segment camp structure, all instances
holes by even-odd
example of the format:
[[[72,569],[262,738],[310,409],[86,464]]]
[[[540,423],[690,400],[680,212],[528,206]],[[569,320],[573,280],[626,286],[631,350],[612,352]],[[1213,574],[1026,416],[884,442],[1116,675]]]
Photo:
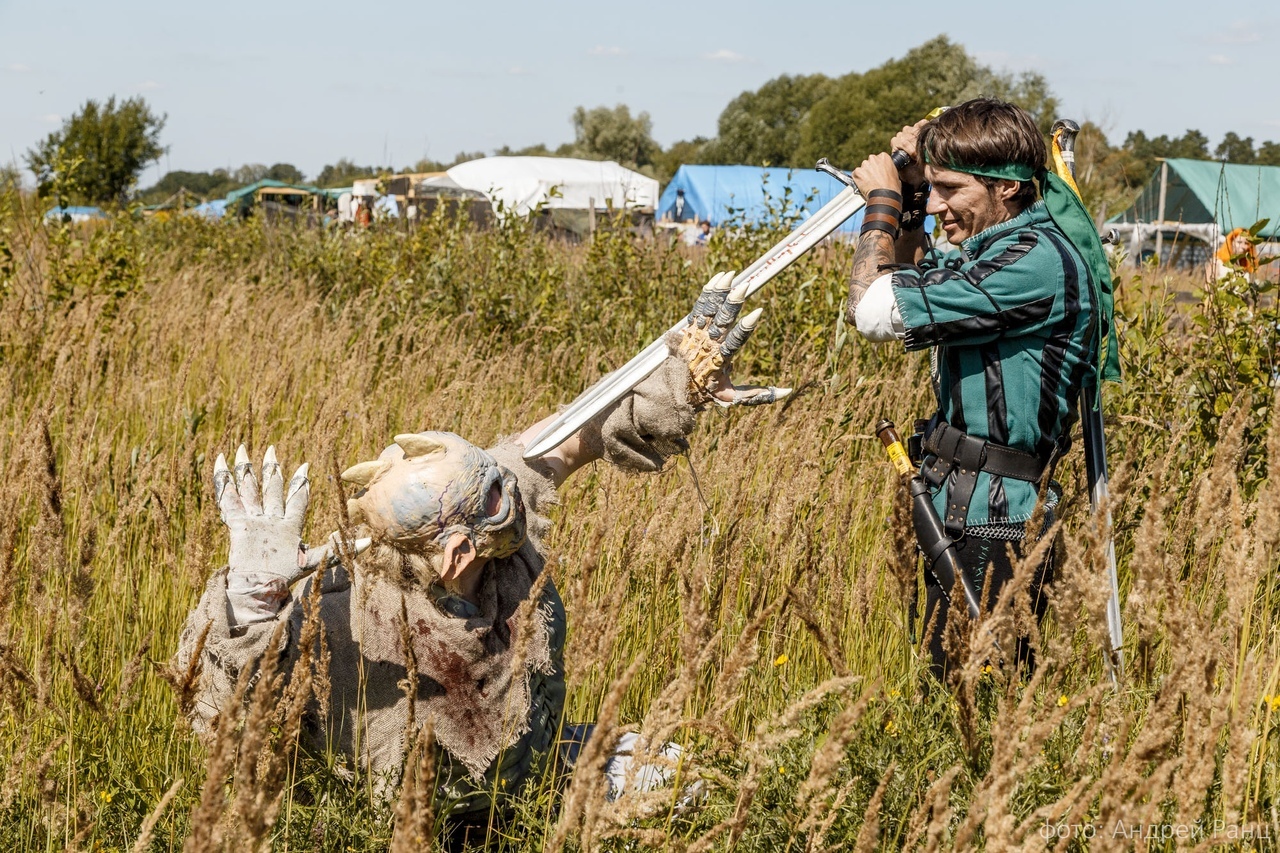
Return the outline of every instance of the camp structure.
[[[445,172],[422,175],[410,188],[406,201],[417,216],[423,217],[431,215],[439,208],[464,210],[468,218],[477,225],[487,225],[493,220],[493,210],[489,200],[483,192],[462,187]]]
[[[256,205],[269,220],[285,217],[295,219],[301,218],[318,219],[323,213],[326,202],[332,195],[331,191],[304,184],[293,184],[271,179],[263,179],[227,193],[225,209],[245,216]]]
[[[707,220],[714,228],[764,224],[794,218],[807,218],[845,189],[845,185],[825,173],[809,170],[737,165],[681,165],[665,189],[658,204],[656,217],[660,223],[692,223]],[[863,215],[860,211],[841,226],[840,231],[858,233]]]
[[[1104,230],[1115,228],[1132,261],[1136,263],[1155,257],[1161,265],[1186,268],[1198,267],[1208,262],[1226,235],[1236,228],[1249,228],[1262,218],[1271,220],[1259,233],[1262,238],[1273,241],[1280,237],[1280,167],[1230,164],[1225,162],[1170,158],[1162,161],[1131,207],[1109,220]],[[1264,246],[1262,254],[1274,254]]]
[[[481,158],[456,165],[447,171],[447,177],[460,188],[484,194],[499,217],[511,213],[521,216],[536,212],[551,227],[579,235],[594,229],[597,213],[610,210],[627,211],[638,228],[651,221],[659,193],[658,181],[611,161],[599,161],[552,157],[515,156]]]

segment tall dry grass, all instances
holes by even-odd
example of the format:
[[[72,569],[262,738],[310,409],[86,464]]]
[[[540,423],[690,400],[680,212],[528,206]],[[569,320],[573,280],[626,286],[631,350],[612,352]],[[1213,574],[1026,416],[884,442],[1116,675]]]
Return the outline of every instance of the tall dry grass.
[[[583,772],[559,789],[550,772],[534,781],[511,816],[470,839],[491,849],[889,849],[1132,848],[1134,829],[1151,825],[1156,850],[1180,826],[1201,841],[1247,830],[1276,838],[1277,749],[1272,720],[1280,705],[1276,565],[1280,520],[1280,429],[1268,382],[1246,388],[1217,420],[1206,419],[1195,325],[1179,326],[1166,288],[1186,283],[1149,270],[1124,284],[1130,385],[1107,393],[1129,670],[1120,691],[1111,691],[1103,664],[1103,543],[1090,527],[1079,451],[1065,459],[1064,571],[1045,625],[1027,619],[1025,566],[948,690],[926,688],[905,600],[913,591],[899,487],[870,429],[884,415],[903,423],[928,410],[922,359],[851,340],[837,321],[849,253],[835,246],[812,256],[770,289],[765,322],[739,364],[742,374],[800,388],[786,405],[702,417],[689,458],[656,477],[628,477],[598,465],[565,486],[547,563],[570,613],[568,719],[601,721],[600,744],[634,730],[652,753],[671,740],[687,747],[675,788],[603,804],[598,778]],[[309,460],[315,474],[308,537],[317,542],[342,520],[336,472],[379,451],[397,431],[449,428],[481,444],[514,432],[552,410],[667,326],[714,270],[744,265],[769,234],[720,241],[699,255],[605,231],[586,247],[553,243],[517,221],[485,233],[439,218],[414,231],[327,235],[248,223],[118,222],[93,231],[45,229],[12,197],[3,211],[0,280],[0,692],[0,835],[12,849],[416,849],[435,831],[430,736],[411,753],[404,798],[387,804],[332,756],[297,746],[305,678],[275,702],[270,671],[248,685],[245,715],[224,715],[217,749],[200,748],[179,712],[192,674],[168,668],[180,625],[226,552],[209,485],[213,456],[243,442],[257,455],[273,442],[286,465]],[[1041,665],[1026,679],[1000,660],[989,638],[1009,649],[1016,631],[1030,631]],[[681,793],[697,779],[702,795],[687,803]]]

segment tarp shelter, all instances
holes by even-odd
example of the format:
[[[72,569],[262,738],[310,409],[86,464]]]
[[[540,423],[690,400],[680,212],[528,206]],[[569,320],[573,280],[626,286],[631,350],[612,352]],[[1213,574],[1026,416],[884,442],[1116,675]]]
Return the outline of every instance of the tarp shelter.
[[[1172,158],[1162,162],[1131,207],[1108,222],[1120,232],[1132,258],[1137,260],[1143,255],[1143,244],[1154,241],[1163,261],[1165,242],[1186,235],[1203,241],[1210,247],[1216,247],[1227,233],[1238,227],[1248,228],[1260,219],[1269,218],[1271,222],[1259,233],[1263,238],[1274,239],[1280,235],[1280,167],[1230,164],[1222,162]]]
[[[228,203],[226,199],[217,199],[202,203],[190,209],[187,213],[202,216],[206,218],[215,220],[223,218]]]
[[[685,213],[682,219],[708,220],[714,228],[726,224],[758,224],[768,220],[772,213],[798,214],[805,219],[845,189],[845,185],[826,174],[817,171],[746,166],[682,165],[662,194],[656,212],[657,220],[676,219],[675,210],[679,191],[683,190]],[[855,232],[860,228],[863,213],[859,211],[841,227],[840,231]]]
[[[74,223],[84,222],[93,219],[106,218],[106,214],[99,207],[85,206],[69,206],[65,207],[55,207],[46,212],[44,216],[44,221],[57,221],[66,219]]]
[[[595,161],[567,158],[522,156],[518,157],[486,157],[456,165],[447,171],[448,177],[461,188],[484,193],[494,207],[524,215],[538,207],[577,210],[613,208],[654,208],[659,196],[659,182],[611,161]]]
[[[417,181],[412,187],[410,196],[414,198],[486,199],[484,192],[464,188],[445,173],[441,173]]]

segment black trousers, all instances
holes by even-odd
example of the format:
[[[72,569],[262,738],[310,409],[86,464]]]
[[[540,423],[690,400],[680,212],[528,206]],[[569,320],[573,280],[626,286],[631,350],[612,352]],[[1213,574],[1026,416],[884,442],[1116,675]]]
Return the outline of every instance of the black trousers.
[[[1027,540],[1013,542],[967,534],[956,543],[957,555],[965,573],[979,593],[983,614],[989,613],[1004,586],[1013,578],[1014,566],[1021,560],[1027,549],[1034,548],[1036,542]],[[934,578],[926,572],[926,612],[924,642],[928,649],[933,674],[944,683],[948,667],[959,662],[949,660],[944,650],[943,641],[949,615],[955,607],[966,609],[965,600],[958,590],[953,600],[949,601]],[[1047,603],[1043,588],[1053,580],[1055,565],[1055,547],[1049,550],[1044,562],[1038,569],[1030,589],[1032,609],[1038,621],[1043,616]],[[1029,672],[1034,667],[1034,654],[1024,639],[1019,639],[1015,652],[1019,664]],[[1014,560],[1010,560],[1008,547],[1013,544]]]

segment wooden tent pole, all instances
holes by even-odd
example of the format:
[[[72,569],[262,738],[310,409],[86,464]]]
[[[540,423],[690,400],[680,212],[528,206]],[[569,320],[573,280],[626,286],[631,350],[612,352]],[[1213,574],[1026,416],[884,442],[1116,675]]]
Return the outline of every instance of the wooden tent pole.
[[[1162,157],[1161,162],[1160,185],[1158,201],[1158,217],[1159,229],[1156,233],[1156,246],[1155,250],[1158,266],[1162,265],[1161,254],[1163,246],[1163,225],[1165,220],[1168,170],[1167,162]]]

